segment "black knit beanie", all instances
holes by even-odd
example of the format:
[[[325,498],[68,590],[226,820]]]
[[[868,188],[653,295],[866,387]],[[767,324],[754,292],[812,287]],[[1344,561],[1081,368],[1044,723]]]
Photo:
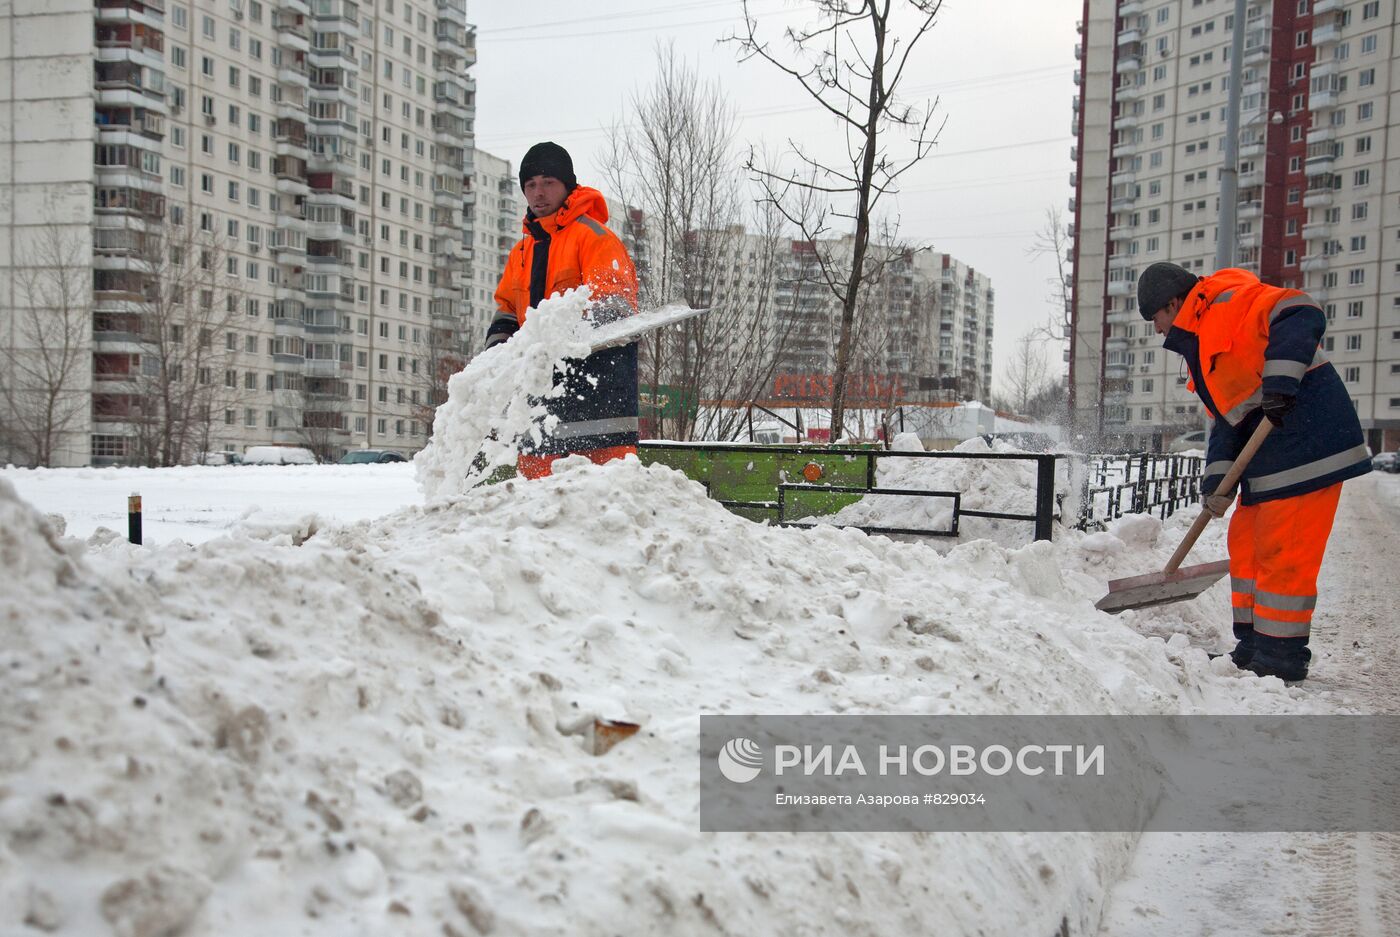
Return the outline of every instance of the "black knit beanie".
[[[1168,262],[1158,262],[1147,267],[1138,278],[1137,287],[1139,313],[1144,320],[1152,321],[1155,313],[1173,300],[1187,295],[1201,278],[1178,265]]]
[[[564,183],[568,191],[572,192],[577,185],[571,158],[568,152],[561,146],[552,142],[540,142],[531,147],[521,161],[519,169],[519,177],[522,191],[527,180],[539,175],[555,178]]]

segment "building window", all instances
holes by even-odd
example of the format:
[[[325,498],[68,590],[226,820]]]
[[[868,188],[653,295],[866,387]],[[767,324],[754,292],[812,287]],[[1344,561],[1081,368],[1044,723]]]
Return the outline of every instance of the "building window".
[[[1355,171],[1353,177],[1353,187],[1363,187],[1369,185],[1369,169],[1361,169]]]
[[[1349,285],[1363,285],[1365,281],[1365,268],[1355,268],[1349,271]]]
[[[1346,337],[1346,347],[1347,351],[1360,351],[1362,347],[1362,336],[1359,334],[1351,334]]]
[[[1348,318],[1362,318],[1364,311],[1364,301],[1358,300],[1348,302],[1347,315]]]
[[[1360,366],[1349,366],[1344,369],[1343,376],[1344,383],[1359,383],[1361,379],[1361,370]]]
[[[1285,266],[1294,266],[1297,262],[1297,257],[1296,250],[1290,249],[1285,251]]]

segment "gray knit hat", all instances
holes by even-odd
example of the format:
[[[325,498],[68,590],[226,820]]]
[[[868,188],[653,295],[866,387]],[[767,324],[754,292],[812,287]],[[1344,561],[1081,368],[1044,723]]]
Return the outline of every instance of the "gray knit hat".
[[[1158,262],[1147,267],[1138,278],[1137,287],[1139,312],[1143,319],[1151,321],[1156,312],[1175,299],[1186,296],[1201,278],[1180,266],[1169,262]]]

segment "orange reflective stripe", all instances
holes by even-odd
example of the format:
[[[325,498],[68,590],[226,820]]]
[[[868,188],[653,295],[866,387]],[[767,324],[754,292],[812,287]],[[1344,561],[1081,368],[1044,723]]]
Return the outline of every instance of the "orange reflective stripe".
[[[1310,622],[1313,616],[1312,610],[1304,610],[1300,611],[1275,609],[1261,604],[1255,604],[1254,611],[1257,618],[1280,622],[1292,622],[1305,623]]]
[[[552,462],[567,455],[583,455],[595,464],[601,464],[630,455],[636,455],[637,447],[630,444],[605,448],[560,454],[541,455],[520,453],[517,458],[517,470],[520,475],[528,479],[537,479],[552,475]]]

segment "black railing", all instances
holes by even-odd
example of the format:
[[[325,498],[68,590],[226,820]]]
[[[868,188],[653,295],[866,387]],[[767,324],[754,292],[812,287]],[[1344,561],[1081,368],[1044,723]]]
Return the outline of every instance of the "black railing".
[[[945,451],[927,452],[817,446],[796,446],[716,445],[662,441],[647,441],[645,448],[654,449],[732,453],[751,452],[772,455],[775,451],[791,456],[830,457],[865,460],[865,484],[861,486],[797,485],[782,483],[775,485],[776,500],[753,501],[717,500],[726,508],[759,512],[778,512],[777,523],[785,523],[785,490],[820,491],[835,494],[893,494],[926,495],[930,493],[907,489],[885,489],[878,486],[876,480],[877,463],[884,459],[954,459],[1030,461],[1036,464],[1034,511],[1029,513],[964,510],[959,501],[954,505],[953,529],[961,515],[1030,522],[1034,525],[1034,540],[1051,540],[1057,515],[1057,497],[1055,489],[1055,461],[1067,456],[1048,453],[968,453]],[[948,536],[948,532],[901,528],[900,533],[934,536]],[[841,525],[876,533],[885,532],[878,528],[855,525]],[[933,492],[934,496],[951,496],[959,493]],[[698,479],[709,492],[711,486],[702,479]]]
[[[1130,513],[1157,513],[1163,520],[1179,509],[1199,503],[1204,460],[1201,456],[1146,454],[1090,456],[1081,495],[1078,529],[1101,529],[1110,521]]]

